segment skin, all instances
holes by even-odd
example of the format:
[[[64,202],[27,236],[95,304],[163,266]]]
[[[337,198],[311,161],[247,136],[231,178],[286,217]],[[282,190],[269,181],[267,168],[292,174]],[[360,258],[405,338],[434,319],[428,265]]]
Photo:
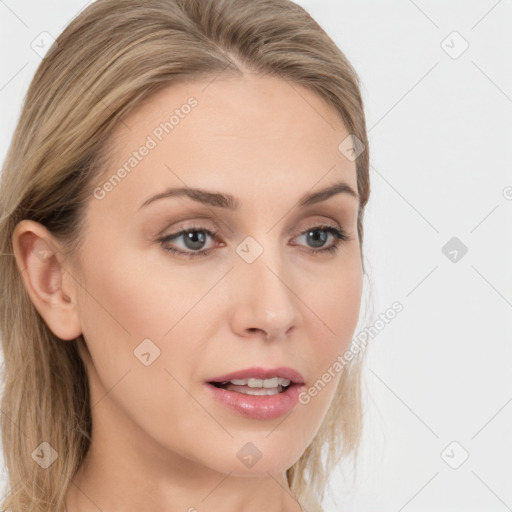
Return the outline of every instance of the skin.
[[[205,380],[251,366],[289,366],[301,372],[309,388],[349,346],[357,323],[362,287],[361,251],[357,231],[358,198],[342,193],[307,208],[294,207],[301,196],[342,180],[357,191],[355,162],[342,155],[337,147],[349,133],[333,109],[314,93],[276,78],[248,76],[183,83],[164,89],[134,110],[116,130],[110,142],[112,165],[104,171],[107,179],[145,142],[148,135],[193,95],[199,104],[102,200],[91,197],[86,214],[84,251],[73,261],[63,261],[57,240],[41,225],[25,219],[13,233],[15,255],[30,297],[52,332],[66,343],[78,343],[87,369],[92,398],[93,439],[85,464],[80,468],[67,495],[67,512],[120,511],[294,512],[302,510],[288,489],[284,472],[297,461],[317,433],[334,396],[340,373],[307,405],[298,404],[287,417],[261,421],[240,416],[212,398],[204,388]],[[144,200],[168,187],[186,186],[235,195],[242,205],[238,212],[199,204],[186,197],[163,199],[139,210]],[[192,259],[166,252],[164,246],[194,252],[183,236],[163,243],[156,240],[193,224],[217,232],[215,239],[207,235],[203,246],[210,254]],[[316,245],[303,233],[326,223],[340,226],[349,236],[334,253],[311,254]],[[246,236],[252,236],[264,250],[250,265],[234,251]],[[148,367],[134,356],[134,349],[147,337],[162,351]],[[249,469],[237,458],[237,451],[249,441],[257,447],[263,457]],[[334,245],[336,239],[326,231],[327,238],[323,247]],[[53,252],[46,259],[39,256],[46,248]]]

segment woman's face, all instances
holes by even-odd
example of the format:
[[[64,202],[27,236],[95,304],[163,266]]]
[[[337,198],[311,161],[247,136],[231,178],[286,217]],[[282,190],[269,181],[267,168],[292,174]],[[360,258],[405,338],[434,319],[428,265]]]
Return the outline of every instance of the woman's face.
[[[327,411],[340,378],[339,371],[307,405],[292,399],[318,381],[348,347],[359,316],[362,281],[361,253],[357,230],[358,198],[348,192],[357,190],[355,161],[346,158],[337,147],[349,134],[334,111],[310,91],[275,78],[250,77],[183,83],[163,90],[125,118],[108,145],[112,161],[88,206],[80,264],[76,268],[77,312],[89,353],[83,352],[90,380],[95,436],[114,445],[136,447],[140,460],[195,470],[199,466],[234,475],[280,474],[295,463],[316,434]],[[300,375],[286,395],[254,396],[240,391],[261,391],[262,382],[250,381],[226,392],[208,383],[234,372],[257,367],[280,375],[276,368],[290,368]],[[338,192],[301,205],[301,198],[343,182]],[[266,381],[271,394],[287,381]],[[188,189],[189,193],[163,195],[167,189]],[[338,241],[332,228],[342,230],[348,238]],[[212,193],[233,197],[236,205]],[[217,397],[237,402],[233,408]]]

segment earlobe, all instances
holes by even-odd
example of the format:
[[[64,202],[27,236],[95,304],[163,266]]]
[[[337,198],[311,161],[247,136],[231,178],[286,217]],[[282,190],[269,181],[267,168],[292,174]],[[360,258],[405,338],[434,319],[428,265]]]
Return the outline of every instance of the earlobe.
[[[63,277],[66,271],[59,256],[59,243],[43,225],[31,220],[22,220],[15,228],[12,238],[13,249],[17,264],[27,292],[32,302],[52,332],[58,337],[65,340],[71,340],[77,338],[81,333],[81,326],[79,320],[76,301],[76,288],[71,280],[71,289],[63,289]]]

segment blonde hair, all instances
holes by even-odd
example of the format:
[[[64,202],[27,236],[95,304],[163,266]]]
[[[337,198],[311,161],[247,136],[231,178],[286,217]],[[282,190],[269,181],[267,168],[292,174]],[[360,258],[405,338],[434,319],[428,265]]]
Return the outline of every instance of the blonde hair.
[[[13,254],[12,235],[16,224],[25,218],[41,223],[62,243],[64,257],[76,255],[80,251],[82,220],[96,180],[108,155],[107,139],[123,116],[159,90],[179,81],[228,75],[239,76],[246,71],[279,77],[315,92],[336,110],[347,129],[366,146],[356,160],[358,193],[360,198],[358,232],[362,249],[363,212],[369,196],[369,155],[364,112],[357,74],[335,43],[301,6],[286,0],[97,0],[69,24],[38,68],[26,95],[24,105],[4,164],[1,180],[0,201],[3,208],[0,224],[1,253],[0,286],[4,294],[0,306],[0,329],[4,359],[1,427],[4,458],[8,471],[8,489],[1,509],[13,512],[36,512],[62,511],[70,481],[84,459],[91,440],[91,416],[87,375],[75,342],[61,340],[51,332],[28,297]],[[362,430],[361,377],[361,357],[356,357],[344,368],[334,400],[316,437],[286,474],[291,490],[299,498],[310,488],[322,499],[330,472],[346,456],[357,454]],[[46,471],[32,460],[31,453],[44,440],[60,455]],[[327,458],[322,462],[323,448],[327,446]]]

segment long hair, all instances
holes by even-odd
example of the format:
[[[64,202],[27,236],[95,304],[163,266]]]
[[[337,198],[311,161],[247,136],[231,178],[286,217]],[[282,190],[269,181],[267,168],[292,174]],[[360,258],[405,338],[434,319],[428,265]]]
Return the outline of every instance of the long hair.
[[[39,66],[27,92],[23,107],[2,171],[0,187],[0,249],[2,256],[0,268],[0,331],[4,356],[1,427],[4,458],[8,472],[7,493],[1,508],[10,512],[51,512],[63,510],[67,490],[90,445],[92,426],[87,375],[76,344],[79,339],[65,342],[53,334],[37,312],[25,288],[13,254],[12,235],[16,224],[26,218],[42,224],[62,243],[64,257],[79,254],[85,208],[108,155],[108,138],[122,117],[159,90],[179,81],[226,75],[240,76],[246,71],[278,77],[313,91],[336,111],[346,127],[364,146],[364,150],[356,159],[357,185],[360,202],[357,228],[362,252],[364,208],[369,198],[369,153],[363,104],[357,74],[340,49],[302,7],[288,0],[98,0],[77,16],[62,33]],[[362,432],[361,375],[362,352],[345,367],[330,408],[315,438],[286,474],[291,490],[297,498],[310,489],[322,500],[331,470],[345,457],[357,454]],[[45,440],[60,455],[46,471],[33,461],[32,452]]]

